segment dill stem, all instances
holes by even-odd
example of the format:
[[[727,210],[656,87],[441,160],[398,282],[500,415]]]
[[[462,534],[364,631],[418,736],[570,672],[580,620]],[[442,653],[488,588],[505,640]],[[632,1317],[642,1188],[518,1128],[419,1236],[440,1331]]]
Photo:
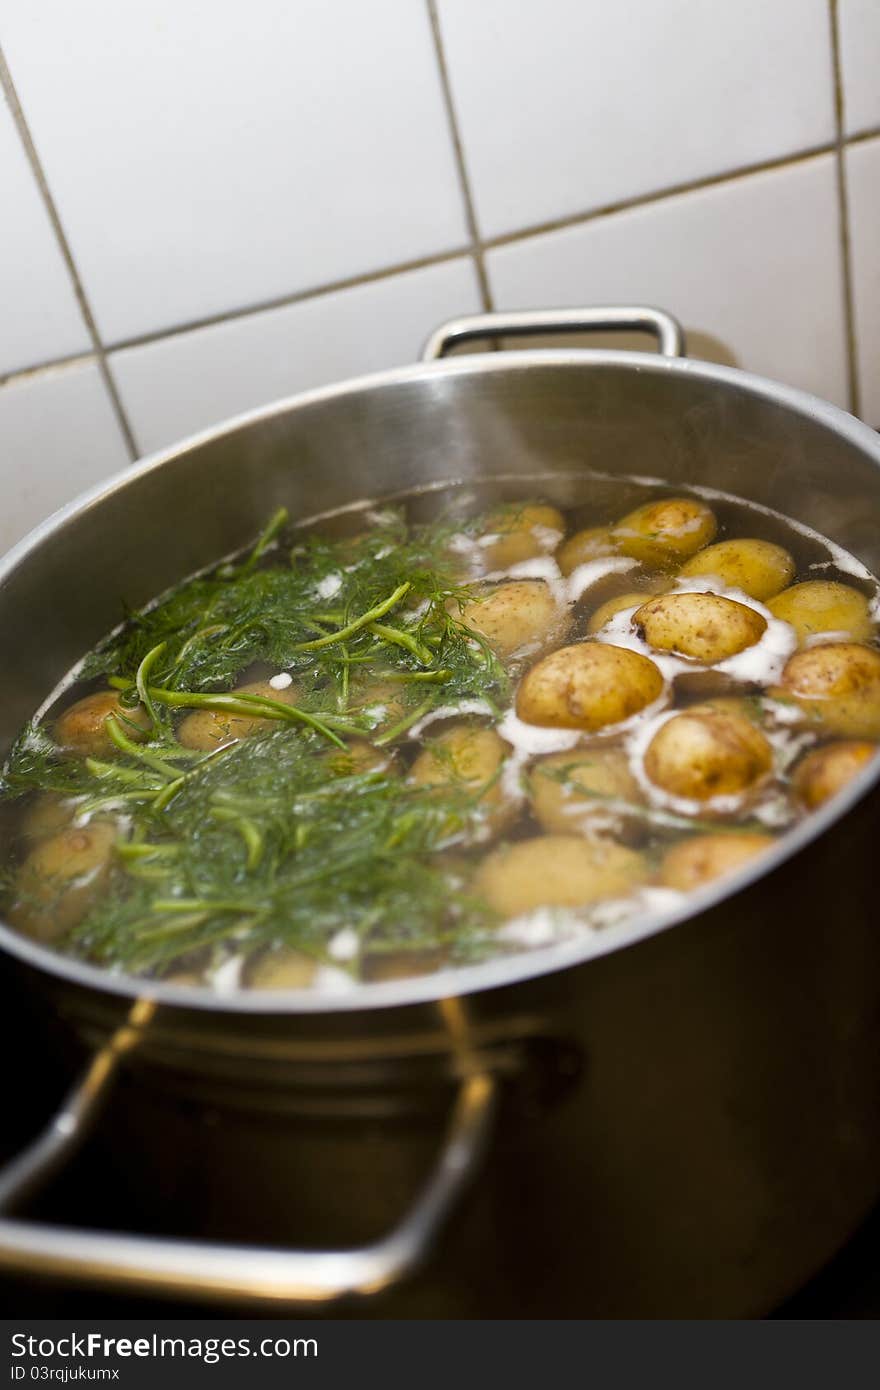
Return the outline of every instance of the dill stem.
[[[284,722],[307,724],[341,748],[345,746],[343,741],[335,734],[321,718],[300,709],[262,696],[246,694],[240,692],[218,693],[178,692],[152,686],[150,693],[154,700],[174,708],[203,708],[247,716],[258,716]],[[172,769],[173,777],[180,777],[178,769]]]
[[[137,759],[166,778],[175,779],[180,775],[179,770],[173,767],[147,748],[142,748],[126,737],[119,722],[116,717],[111,715],[105,721],[106,728],[113,743],[123,752]]]
[[[135,676],[135,684],[140,699],[148,713],[154,730],[158,728],[159,722],[156,708],[147,685],[147,676],[158,659],[166,649],[167,643],[163,641],[152,648],[143,659],[137,669]]]
[[[374,744],[379,747],[384,746],[391,742],[408,729],[433,707],[435,701],[430,697],[403,719],[373,740]]]
[[[407,581],[397,587],[390,596],[333,634],[304,643],[296,644],[295,651],[311,651],[321,649],[338,642],[347,640],[351,636],[383,616],[400,601],[411,588],[411,583]]]
[[[434,659],[433,653],[409,633],[403,630],[377,622],[372,622],[369,626],[369,631],[378,636],[384,641],[397,645],[411,652],[422,665],[431,665]]]
[[[158,898],[153,900],[152,907],[155,912],[168,913],[202,913],[209,915],[216,913],[252,913],[260,916],[264,910],[264,905],[225,899],[183,898]]]
[[[87,770],[95,776],[100,778],[111,777],[126,785],[136,786],[150,793],[159,789],[153,784],[147,785],[144,781],[144,773],[123,766],[92,758],[87,756],[84,763]]]

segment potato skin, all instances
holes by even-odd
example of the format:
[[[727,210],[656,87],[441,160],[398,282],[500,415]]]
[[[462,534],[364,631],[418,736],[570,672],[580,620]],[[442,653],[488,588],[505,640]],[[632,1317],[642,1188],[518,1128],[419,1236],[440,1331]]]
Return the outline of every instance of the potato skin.
[[[558,649],[532,667],[521,682],[516,696],[516,714],[527,723],[592,732],[622,722],[659,698],[664,688],[663,678],[658,668],[648,658],[630,650],[599,642],[589,641]]]
[[[767,603],[768,608],[777,618],[788,623],[795,629],[799,642],[803,643],[809,638],[825,632],[843,635],[854,641],[864,641],[870,639],[874,631],[867,598],[860,592],[848,585],[834,581],[806,581],[785,589]]]
[[[580,530],[561,545],[556,556],[557,562],[563,575],[568,576],[579,566],[596,559],[610,556],[621,553],[609,527],[601,526]]]
[[[734,872],[755,857],[771,847],[775,842],[772,836],[756,833],[738,833],[734,834],[709,834],[696,836],[676,843],[666,852],[660,868],[660,879],[663,886],[683,892],[691,892],[718,878]]]
[[[77,814],[80,802],[78,797],[66,797],[54,792],[41,792],[35,799],[31,801],[20,822],[20,832],[23,838],[31,842],[36,842],[57,834],[68,827]]]
[[[254,989],[271,990],[306,988],[311,984],[316,971],[316,963],[313,958],[286,946],[282,946],[267,951],[247,966],[245,981],[247,987]]]
[[[372,772],[389,773],[393,768],[393,756],[385,750],[377,748],[365,739],[352,739],[344,749],[333,748],[324,755],[324,762],[334,777],[345,777]]]
[[[498,539],[490,545],[481,548],[484,561],[488,570],[502,570],[527,560],[552,553],[565,533],[566,525],[562,513],[553,506],[537,503],[500,509],[489,515],[484,522],[484,535],[498,534]],[[550,531],[557,533],[556,538],[549,536]]]
[[[587,632],[593,634],[599,631],[618,613],[630,608],[642,607],[646,600],[646,592],[625,592],[608,600],[599,606],[590,617],[587,626]]]
[[[877,751],[877,745],[866,741],[846,740],[826,744],[807,753],[797,764],[792,775],[792,784],[799,799],[809,809],[815,809],[843,789],[862,769]]]
[[[446,730],[429,743],[416,758],[410,770],[409,779],[416,786],[449,789],[460,788],[463,792],[475,793],[487,783],[491,783],[479,799],[481,808],[491,829],[498,831],[514,818],[518,809],[515,803],[506,797],[497,775],[509,751],[508,746],[493,729],[476,726],[458,725]]]
[[[684,577],[715,576],[727,587],[738,589],[761,602],[775,596],[789,584],[795,573],[795,562],[790,553],[781,546],[761,539],[741,538],[718,542],[700,551],[683,565],[679,573]]]
[[[686,592],[661,595],[650,599],[639,608],[632,618],[632,626],[649,645],[659,650],[671,651],[709,665],[723,660],[759,642],[767,627],[766,619],[754,610],[733,600],[710,593]]]
[[[80,922],[106,885],[112,861],[112,851],[118,835],[118,828],[110,822],[92,822],[82,827],[71,827],[37,844],[22,862],[15,879],[15,898],[8,914],[10,923],[29,937],[48,943],[59,939]]]
[[[456,605],[450,610],[468,629],[483,636],[498,656],[503,659],[512,656],[519,648],[536,643],[544,644],[555,635],[562,636],[568,621],[566,615],[561,614],[549,587],[543,580],[510,580],[497,585],[488,591],[485,597],[466,604],[460,615]]]
[[[54,722],[54,738],[60,746],[78,755],[102,758],[118,753],[106,727],[106,719],[112,715],[118,720],[126,737],[134,741],[139,741],[146,736],[151,726],[150,716],[141,705],[129,708],[121,704],[119,692],[111,690],[96,692],[77,701],[61,713]]]
[[[711,509],[699,500],[690,498],[667,498],[640,506],[622,518],[610,531],[619,553],[635,559],[645,565],[660,568],[676,567],[712,541],[717,531],[717,521]]]
[[[618,748],[594,747],[549,755],[532,765],[528,778],[529,793],[533,814],[545,832],[566,834],[575,831],[629,838],[638,832],[638,822],[624,814],[610,813],[598,798],[610,798],[638,804],[643,800],[641,789],[631,771],[625,754]]]
[[[474,889],[501,917],[510,918],[544,907],[579,907],[602,899],[625,895],[648,877],[648,871],[645,859],[634,851],[610,841],[593,840],[571,835],[544,835],[500,847],[486,857],[474,878]]]
[[[237,742],[254,734],[274,726],[276,721],[258,716],[233,714],[226,711],[201,709],[194,711],[184,717],[177,729],[177,738],[182,746],[198,751],[212,751],[220,747]],[[290,705],[295,704],[298,692],[297,687],[293,685],[278,691],[266,681],[243,683],[230,693],[253,694]]]
[[[715,797],[737,795],[749,790],[772,769],[773,757],[771,746],[760,730],[745,717],[706,706],[695,706],[666,721],[653,737],[645,754],[644,765],[646,774],[655,785],[677,797],[704,802]]]
[[[782,695],[794,699],[808,715],[818,720],[829,732],[856,739],[880,739],[880,651],[857,644],[829,642],[796,652],[788,661],[783,671],[779,690]]]

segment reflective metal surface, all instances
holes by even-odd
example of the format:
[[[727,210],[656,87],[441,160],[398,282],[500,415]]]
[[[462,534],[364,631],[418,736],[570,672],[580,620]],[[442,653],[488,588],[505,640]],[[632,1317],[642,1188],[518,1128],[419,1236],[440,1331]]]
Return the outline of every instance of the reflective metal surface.
[[[685,919],[635,923],[617,948],[591,960],[575,945],[411,982],[399,981],[328,1002],[306,994],[222,1000],[111,977],[0,932],[16,980],[43,992],[82,1038],[101,1046],[141,992],[157,1005],[130,1067],[152,1093],[156,1115],[180,1096],[221,1114],[224,1143],[244,1146],[255,1175],[296,1151],[303,1165],[321,1163],[320,1117],[333,1110],[356,1126],[384,1112],[402,1118],[393,1144],[369,1170],[370,1189],[384,1214],[400,1202],[388,1175],[412,1159],[412,1192],[421,1171],[411,1114],[440,1114],[461,1070],[442,1000],[457,992],[467,1050],[514,1100],[502,1106],[489,1169],[469,1200],[467,1222],[453,1222],[440,1259],[418,1283],[377,1305],[400,1315],[569,1316],[729,1316],[763,1310],[794,1288],[840,1244],[880,1191],[880,957],[871,872],[877,832],[877,774],[871,770],[760,866],[739,875],[740,892],[708,891]],[[732,370],[660,356],[555,351],[480,355],[415,367],[282,402],[167,452],[53,521],[0,566],[0,652],[9,653],[0,735],[7,741],[66,669],[117,620],[120,593],[132,605],[244,544],[278,503],[300,517],[450,479],[522,478],[549,471],[560,502],[582,471],[661,477],[671,486],[698,484],[742,496],[819,530],[880,571],[880,444],[872,432],[827,404]],[[341,1234],[361,1218],[342,1183],[331,1206]],[[536,1105],[515,1100],[520,1075],[538,1076]],[[140,1155],[145,1175],[162,1159],[147,1134]],[[278,1213],[274,1215],[278,1241],[300,1242]],[[340,1131],[341,1168],[356,1156]],[[274,1127],[260,1129],[257,1112],[275,1116]],[[260,1221],[258,1175],[251,1218]]]

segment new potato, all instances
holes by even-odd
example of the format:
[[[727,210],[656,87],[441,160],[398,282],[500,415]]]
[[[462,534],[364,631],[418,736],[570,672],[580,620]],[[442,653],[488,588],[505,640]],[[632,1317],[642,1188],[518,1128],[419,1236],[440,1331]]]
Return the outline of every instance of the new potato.
[[[633,591],[621,594],[608,600],[599,606],[590,617],[587,624],[588,633],[593,634],[599,631],[614,617],[619,613],[629,609],[634,609],[644,604],[646,600],[646,593]]]
[[[110,690],[96,692],[77,701],[59,715],[54,724],[54,738],[59,745],[76,754],[102,759],[118,752],[107,729],[106,720],[112,716],[118,721],[126,737],[133,741],[141,741],[150,729],[151,721],[147,711],[140,705],[130,708],[122,704],[118,692]]]
[[[739,795],[749,790],[771,771],[773,760],[771,746],[760,730],[746,718],[736,713],[705,706],[696,706],[667,720],[654,736],[645,752],[644,765],[646,774],[658,787],[677,797],[704,802],[716,797]]]
[[[502,583],[487,591],[485,596],[466,604],[459,614],[457,606],[451,606],[451,611],[468,629],[482,635],[500,658],[507,658],[523,647],[546,643],[555,635],[563,636],[568,616],[561,613],[547,584],[541,580],[510,580]]]
[[[70,827],[38,843],[20,865],[15,878],[15,895],[8,914],[11,924],[38,941],[51,942],[59,939],[82,920],[106,885],[111,865],[113,847],[118,835],[117,826],[107,822],[92,822],[82,827]]]
[[[544,907],[574,908],[603,899],[625,895],[648,877],[648,867],[642,855],[612,841],[587,839],[579,836],[550,834],[500,847],[488,855],[478,870],[474,882],[475,891],[502,917],[511,918]]]
[[[779,693],[796,701],[807,714],[821,722],[829,732],[855,739],[880,739],[880,651],[849,642],[830,642],[796,652],[788,661],[782,673]]]
[[[622,722],[659,698],[664,688],[663,678],[657,667],[646,657],[628,649],[594,641],[559,648],[532,667],[519,685],[516,700],[516,712],[523,721],[537,725],[593,731]]]
[[[480,807],[492,829],[498,831],[516,815],[517,805],[505,796],[499,780],[499,772],[510,748],[493,729],[459,725],[445,731],[431,741],[415,760],[409,774],[412,784],[424,787],[435,787],[446,790],[457,787],[467,794],[479,795]]]
[[[859,591],[843,583],[822,580],[804,582],[785,589],[767,603],[773,615],[794,627],[800,643],[825,632],[857,641],[869,640],[874,630],[867,598]]]
[[[233,714],[228,711],[201,709],[186,715],[177,729],[177,737],[182,746],[198,751],[213,751],[219,747],[234,743],[269,728],[273,727],[276,721],[256,715]],[[294,705],[298,692],[294,685],[278,691],[267,681],[245,683],[229,693],[256,695],[288,705]]]
[[[642,638],[655,649],[674,652],[708,665],[722,661],[759,642],[767,627],[766,619],[753,609],[733,600],[710,593],[684,592],[657,596],[644,603],[632,617],[632,625]]]
[[[772,846],[774,841],[770,835],[743,833],[733,834],[705,834],[681,841],[667,851],[661,864],[660,879],[663,886],[683,892],[691,892],[720,877],[730,874]]]
[[[605,804],[609,799],[639,804],[643,799],[641,790],[630,769],[626,755],[618,748],[593,747],[548,755],[531,767],[528,780],[532,813],[545,831],[567,833],[577,830],[593,834],[619,835],[628,838],[638,833],[639,820],[620,812],[609,811]]]
[[[717,530],[717,521],[710,508],[695,498],[669,498],[643,505],[630,512],[611,528],[611,537],[617,552],[635,559],[646,566],[668,569],[679,565],[713,540]]]
[[[561,545],[556,556],[557,562],[563,575],[568,576],[579,566],[596,559],[611,556],[619,553],[619,548],[607,526],[581,529]]]
[[[248,966],[246,982],[250,988],[272,990],[306,988],[312,983],[316,969],[316,962],[312,957],[286,946],[281,946],[267,951]]]
[[[781,546],[764,540],[744,538],[722,541],[706,547],[685,563],[679,573],[685,577],[711,576],[720,580],[725,587],[738,589],[759,601],[765,601],[777,594],[789,584],[795,573],[795,562],[790,553]]]
[[[814,809],[842,790],[877,752],[877,745],[866,741],[845,740],[826,744],[807,753],[798,763],[793,772],[792,781],[794,789],[799,798],[808,809]]]
[[[497,539],[480,548],[486,567],[490,570],[503,570],[521,562],[553,552],[564,535],[566,527],[563,515],[557,508],[544,504],[526,504],[498,510],[485,519],[484,533],[486,537],[497,535]]]

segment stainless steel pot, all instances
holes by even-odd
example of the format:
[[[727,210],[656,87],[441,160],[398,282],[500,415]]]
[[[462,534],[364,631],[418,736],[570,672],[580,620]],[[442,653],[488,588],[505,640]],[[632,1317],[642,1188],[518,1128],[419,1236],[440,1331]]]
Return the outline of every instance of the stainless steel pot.
[[[875,767],[729,885],[704,892],[690,910],[635,923],[599,957],[574,944],[424,979],[377,984],[334,1001],[303,992],[224,999],[111,975],[53,954],[0,927],[16,986],[37,990],[97,1052],[46,1133],[0,1175],[0,1203],[8,1214],[70,1154],[117,1076],[130,1100],[126,1125],[177,1126],[179,1159],[211,1185],[228,1149],[247,1172],[252,1230],[271,1232],[272,1247],[123,1236],[0,1218],[0,1266],[141,1291],[317,1307],[346,1296],[375,1295],[359,1313],[440,1316],[735,1316],[763,1311],[795,1288],[840,1245],[880,1192],[880,942],[872,899],[879,777]],[[0,564],[0,640],[5,677],[0,733],[6,744],[66,669],[117,620],[120,593],[133,605],[244,543],[279,502],[304,517],[417,487],[503,475],[527,493],[530,474],[551,474],[559,496],[584,471],[657,477],[672,486],[702,484],[744,497],[819,530],[880,572],[880,439],[834,406],[743,372],[684,360],[679,327],[656,309],[601,309],[568,313],[484,316],[447,325],[429,340],[428,360],[460,340],[566,329],[646,328],[659,337],[659,355],[586,350],[491,352],[423,364],[309,393],[243,416],[145,462],[51,518]],[[419,1261],[473,1172],[490,1133],[489,1159],[420,1279],[391,1290]],[[342,1249],[286,1250],[289,1205],[307,1243],[339,1237]],[[208,1106],[222,1122],[210,1144],[195,1138],[193,1115]],[[137,1145],[148,1178],[160,1162],[143,1127]],[[327,1228],[307,1229],[322,1200]]]

